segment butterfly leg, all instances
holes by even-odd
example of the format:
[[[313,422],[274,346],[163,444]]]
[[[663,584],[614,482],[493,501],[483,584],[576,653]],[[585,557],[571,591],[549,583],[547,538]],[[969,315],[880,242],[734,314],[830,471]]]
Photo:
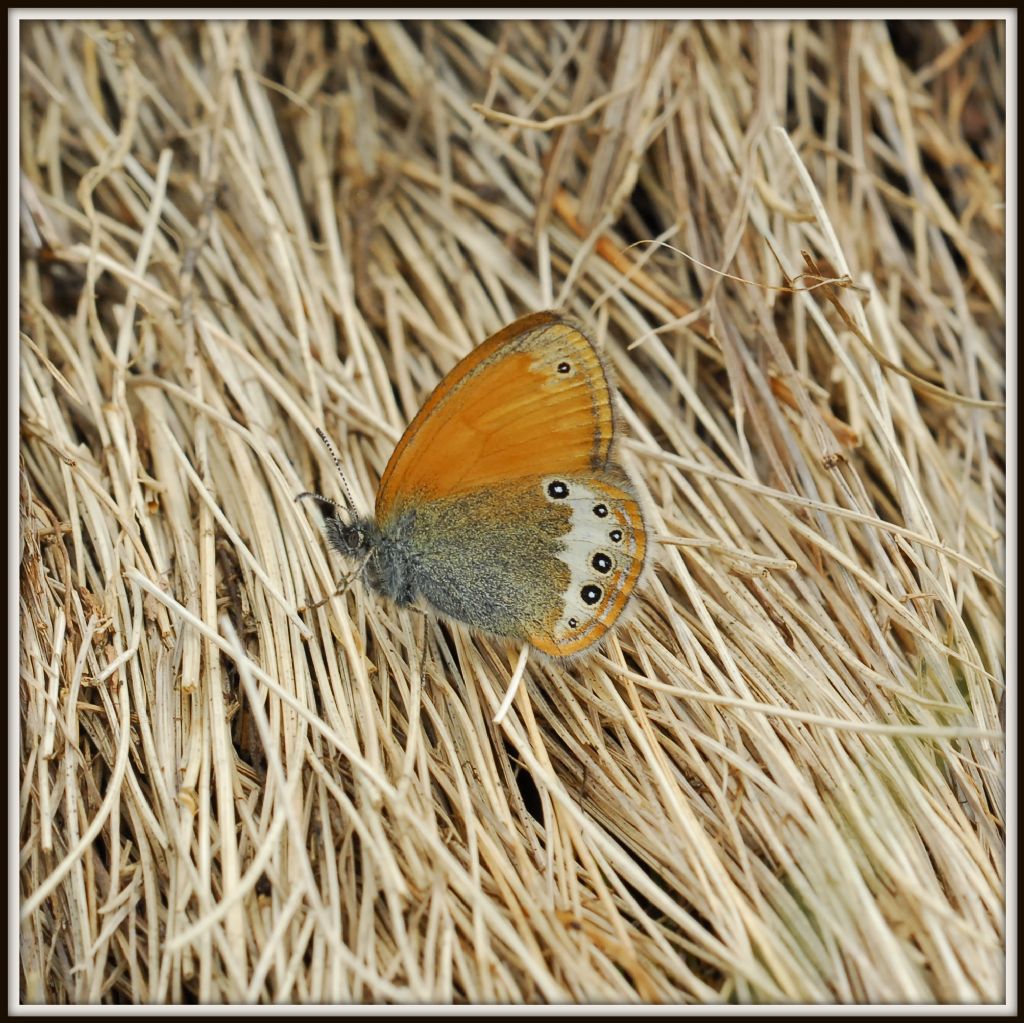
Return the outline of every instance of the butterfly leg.
[[[325,597],[315,603],[311,604],[307,603],[304,609],[308,611],[313,611],[318,609],[328,603],[337,596],[343,595],[348,589],[359,575],[362,567],[356,569],[352,572],[344,576],[336,589]]]

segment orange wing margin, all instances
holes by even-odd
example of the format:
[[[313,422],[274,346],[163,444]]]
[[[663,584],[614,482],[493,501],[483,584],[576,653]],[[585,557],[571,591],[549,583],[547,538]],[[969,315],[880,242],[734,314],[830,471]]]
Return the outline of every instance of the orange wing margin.
[[[523,316],[485,341],[454,367],[432,393],[401,438],[383,474],[376,502],[377,518],[381,525],[412,501],[438,499],[472,491],[512,479],[557,472],[572,473],[603,466],[609,459],[614,423],[608,382],[601,360],[589,339],[574,322],[550,311]]]

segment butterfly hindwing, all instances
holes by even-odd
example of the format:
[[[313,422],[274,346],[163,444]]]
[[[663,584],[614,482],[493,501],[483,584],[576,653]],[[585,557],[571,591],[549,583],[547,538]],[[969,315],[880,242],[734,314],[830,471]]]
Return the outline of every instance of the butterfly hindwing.
[[[646,554],[646,534],[637,496],[624,472],[612,463],[602,473],[583,476],[559,474],[517,480],[424,503],[402,515],[396,528],[416,565],[416,588],[435,610],[484,631],[528,641],[543,652],[563,658],[577,654],[602,638],[619,618],[641,574]]]

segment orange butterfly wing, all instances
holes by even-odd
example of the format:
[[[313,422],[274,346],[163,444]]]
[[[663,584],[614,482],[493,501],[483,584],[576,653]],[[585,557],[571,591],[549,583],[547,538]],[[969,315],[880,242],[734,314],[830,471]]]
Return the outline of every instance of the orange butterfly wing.
[[[549,311],[523,316],[488,339],[455,366],[432,393],[400,440],[382,476],[376,503],[377,520],[383,527],[409,503],[440,499],[479,490],[514,479],[551,473],[586,472],[604,465],[609,457],[614,425],[608,382],[601,361],[588,339],[573,322]]]

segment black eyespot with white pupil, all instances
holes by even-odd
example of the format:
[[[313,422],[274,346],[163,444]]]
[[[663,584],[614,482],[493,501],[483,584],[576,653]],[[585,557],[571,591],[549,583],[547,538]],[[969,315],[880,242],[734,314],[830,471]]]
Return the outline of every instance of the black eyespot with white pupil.
[[[583,587],[580,592],[581,598],[587,605],[591,606],[595,604],[601,599],[602,591],[600,587],[592,584],[588,584]]]
[[[554,480],[548,485],[547,490],[548,495],[554,499],[565,499],[568,495],[569,489],[566,483],[560,480]]]
[[[568,621],[569,628],[574,629],[578,627],[578,623],[576,618],[570,618]]]
[[[610,539],[615,543],[619,543],[622,539],[622,531],[618,529],[613,529],[609,534]]]
[[[608,515],[608,507],[602,503],[596,505],[593,510],[596,517],[603,518]]]
[[[608,572],[612,566],[612,560],[608,555],[602,552],[598,552],[592,559],[591,563],[594,569],[603,574]]]
[[[571,364],[563,361],[557,365],[557,372],[560,374],[568,374],[571,370]]]

